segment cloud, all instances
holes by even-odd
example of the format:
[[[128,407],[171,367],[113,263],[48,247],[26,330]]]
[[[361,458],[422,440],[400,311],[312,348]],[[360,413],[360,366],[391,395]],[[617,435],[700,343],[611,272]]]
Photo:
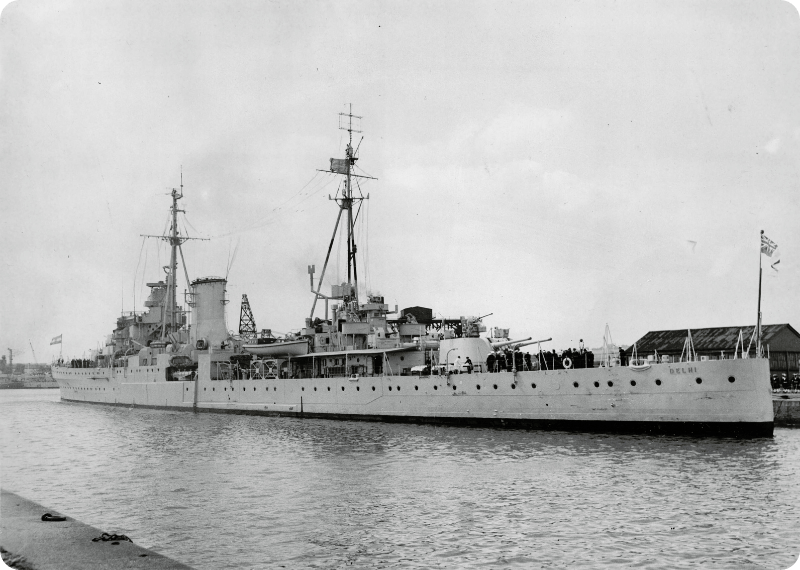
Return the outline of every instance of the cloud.
[[[782,146],[782,141],[778,136],[772,139],[764,146],[765,150],[771,154],[775,154]]]

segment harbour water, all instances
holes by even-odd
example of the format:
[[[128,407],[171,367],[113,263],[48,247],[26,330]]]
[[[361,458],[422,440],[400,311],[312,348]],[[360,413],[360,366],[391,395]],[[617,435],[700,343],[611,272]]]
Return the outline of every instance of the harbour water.
[[[107,531],[127,534],[137,543],[199,569],[238,568],[747,568],[784,569],[794,564],[800,552],[800,429],[776,427],[774,439],[739,440],[523,431],[188,413],[63,403],[57,390],[7,390],[0,392],[0,483],[2,487]]]

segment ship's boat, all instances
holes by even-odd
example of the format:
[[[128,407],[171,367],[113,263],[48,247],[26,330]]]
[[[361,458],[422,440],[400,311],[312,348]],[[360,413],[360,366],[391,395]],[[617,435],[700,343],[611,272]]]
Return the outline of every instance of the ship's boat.
[[[301,339],[299,340],[276,340],[270,343],[247,343],[242,345],[242,348],[249,353],[260,357],[281,358],[287,358],[301,356],[309,353],[308,339]]]
[[[356,220],[363,197],[359,184],[372,178],[354,171],[359,152],[352,144],[354,114],[341,115],[349,138],[344,159],[332,158],[326,175],[343,177],[335,199],[339,211],[321,275],[314,286],[315,266],[309,266],[313,304],[300,330],[276,339],[267,329],[258,334],[247,297],[243,296],[238,336],[227,331],[225,311],[227,279],[207,276],[189,282],[185,308],[177,304],[177,258],[183,259],[182,245],[188,238],[178,232],[178,201],[183,198],[183,186],[172,191],[170,234],[158,237],[169,242],[172,251],[165,281],[147,283],[151,290],[143,311],[123,314],[102,349],[89,360],[60,361],[51,370],[60,387],[62,400],[129,406],[288,416],[553,429],[709,434],[740,437],[772,435],[773,413],[768,362],[758,349],[754,358],[699,360],[689,351],[679,359],[634,359],[632,366],[621,366],[617,354],[604,348],[601,355],[584,350],[544,351],[540,346],[552,339],[512,338],[507,328],[487,331],[483,316],[436,316],[429,307],[390,308],[380,293],[362,293],[358,283]],[[347,280],[322,292],[334,242],[343,224],[347,241]],[[320,316],[315,312],[321,301],[325,308]]]

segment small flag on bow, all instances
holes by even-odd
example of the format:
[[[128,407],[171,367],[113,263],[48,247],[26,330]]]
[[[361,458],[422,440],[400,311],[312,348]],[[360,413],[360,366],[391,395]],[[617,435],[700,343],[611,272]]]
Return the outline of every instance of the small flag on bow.
[[[778,246],[777,244],[769,239],[762,233],[761,236],[761,253],[765,254],[769,257],[772,257],[774,252]]]
[[[62,335],[58,335],[52,339],[50,345],[61,344],[62,342]]]

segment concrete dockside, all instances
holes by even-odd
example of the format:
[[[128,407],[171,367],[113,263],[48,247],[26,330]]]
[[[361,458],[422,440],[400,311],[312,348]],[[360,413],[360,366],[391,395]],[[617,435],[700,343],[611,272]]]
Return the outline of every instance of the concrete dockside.
[[[800,394],[777,394],[773,395],[774,422],[776,426],[800,426]]]
[[[192,570],[188,566],[127,541],[92,542],[93,538],[99,537],[105,532],[5,490],[1,490],[0,521],[2,525],[0,544],[5,551],[3,559],[13,567],[29,570],[108,570],[123,569]],[[44,522],[41,517],[46,513],[65,516],[67,520],[60,522]]]

